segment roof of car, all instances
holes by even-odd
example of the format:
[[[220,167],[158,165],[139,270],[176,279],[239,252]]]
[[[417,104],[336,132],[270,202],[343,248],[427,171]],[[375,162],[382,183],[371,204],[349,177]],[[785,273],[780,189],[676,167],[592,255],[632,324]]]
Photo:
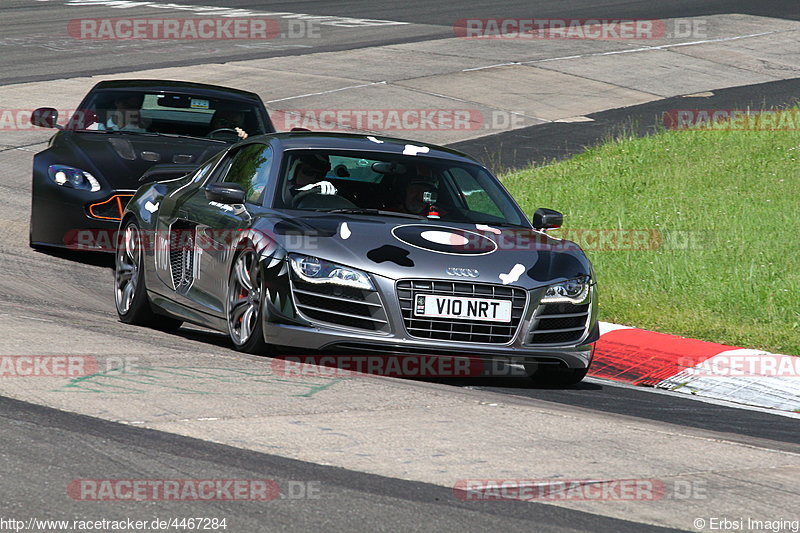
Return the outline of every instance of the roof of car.
[[[260,97],[255,93],[234,88],[200,83],[171,80],[143,79],[125,79],[121,80],[108,80],[97,83],[92,90],[102,89],[121,90],[139,89],[155,91],[190,92],[193,94],[223,97],[238,97],[244,99],[261,101]]]
[[[406,139],[376,135],[354,134],[334,132],[283,132],[265,135],[264,138],[277,139],[284,150],[307,149],[356,150],[396,153],[402,153],[455,160],[480,164],[477,160],[461,152],[433,144]]]

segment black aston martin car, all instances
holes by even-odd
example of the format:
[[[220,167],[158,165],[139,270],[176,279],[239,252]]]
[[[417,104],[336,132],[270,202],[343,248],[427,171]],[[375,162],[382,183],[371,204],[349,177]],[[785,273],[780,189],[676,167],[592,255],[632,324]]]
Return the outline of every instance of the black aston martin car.
[[[274,347],[341,353],[465,355],[519,361],[550,382],[575,383],[586,375],[598,334],[594,274],[589,261],[576,244],[547,236],[545,230],[561,226],[562,215],[552,210],[538,209],[531,223],[499,181],[485,168],[466,155],[445,148],[392,138],[330,133],[279,133],[246,139],[215,156],[186,177],[142,185],[124,210],[116,253],[115,300],[120,319],[127,323],[173,329],[185,321],[227,332],[237,350],[267,353]]]
[[[187,82],[156,80],[119,80],[100,82],[91,89],[67,124],[58,125],[58,112],[52,108],[37,108],[31,118],[33,125],[58,129],[45,150],[35,155],[33,169],[30,244],[34,247],[46,246],[106,250],[113,249],[108,238],[118,227],[124,207],[142,181],[182,176],[241,138],[275,131],[263,102],[256,94],[231,88]]]

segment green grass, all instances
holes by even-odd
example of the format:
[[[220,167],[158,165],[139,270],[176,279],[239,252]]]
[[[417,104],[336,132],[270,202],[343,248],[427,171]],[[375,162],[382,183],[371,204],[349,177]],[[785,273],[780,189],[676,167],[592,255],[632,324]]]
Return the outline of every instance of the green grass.
[[[667,240],[655,250],[599,250],[587,245],[587,253],[595,267],[600,293],[600,315],[602,320],[733,345],[800,355],[800,131],[667,131],[649,137],[612,140],[571,159],[504,175],[502,180],[529,215],[540,206],[564,212],[566,232],[577,229],[653,229]],[[689,234],[689,247],[680,242]]]

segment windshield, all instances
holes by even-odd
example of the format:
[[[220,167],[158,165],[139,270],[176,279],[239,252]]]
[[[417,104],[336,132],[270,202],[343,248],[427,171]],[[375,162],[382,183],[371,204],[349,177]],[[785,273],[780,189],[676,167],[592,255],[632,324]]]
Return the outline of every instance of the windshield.
[[[273,207],[319,211],[408,216],[431,220],[483,224],[530,226],[512,199],[493,176],[480,166],[436,158],[367,152],[362,153],[313,150],[285,151],[281,180]]]
[[[237,127],[249,136],[266,133],[267,119],[258,107],[246,102],[179,93],[136,91],[100,90],[92,93],[83,107],[74,114],[66,129],[78,131],[118,131],[132,133],[168,134],[210,138],[222,140],[238,140]]]

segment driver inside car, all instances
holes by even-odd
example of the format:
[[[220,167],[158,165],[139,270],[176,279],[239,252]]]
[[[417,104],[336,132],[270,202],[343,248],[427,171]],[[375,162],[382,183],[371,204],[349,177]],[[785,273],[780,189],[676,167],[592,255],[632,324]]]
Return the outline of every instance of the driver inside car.
[[[209,124],[209,135],[217,130],[224,129],[235,131],[239,138],[243,140],[248,137],[248,133],[241,127],[244,123],[244,115],[241,111],[231,110],[218,110],[215,111]]]
[[[407,212],[414,214],[427,215],[436,200],[437,194],[437,190],[435,182],[431,179],[426,177],[419,177],[414,179],[406,186],[403,196],[403,206]]]
[[[113,108],[106,111],[106,118],[105,122],[97,121],[87,127],[86,130],[114,131],[133,132],[143,133],[147,131],[142,122],[140,114],[144,98],[144,94],[125,94],[116,97],[113,102]]]
[[[385,208],[390,211],[400,212],[426,216],[430,218],[438,218],[441,210],[436,206],[438,197],[438,186],[437,179],[433,177],[431,171],[428,167],[419,165],[416,169],[417,173],[406,177],[399,182],[394,183],[396,194],[393,194],[392,203]]]
[[[337,194],[337,188],[329,181],[325,180],[326,175],[329,171],[331,166],[327,156],[315,154],[306,154],[298,157],[298,162],[293,173],[291,189],[292,195],[294,196],[302,192],[312,191],[315,193],[325,195],[333,195]]]

